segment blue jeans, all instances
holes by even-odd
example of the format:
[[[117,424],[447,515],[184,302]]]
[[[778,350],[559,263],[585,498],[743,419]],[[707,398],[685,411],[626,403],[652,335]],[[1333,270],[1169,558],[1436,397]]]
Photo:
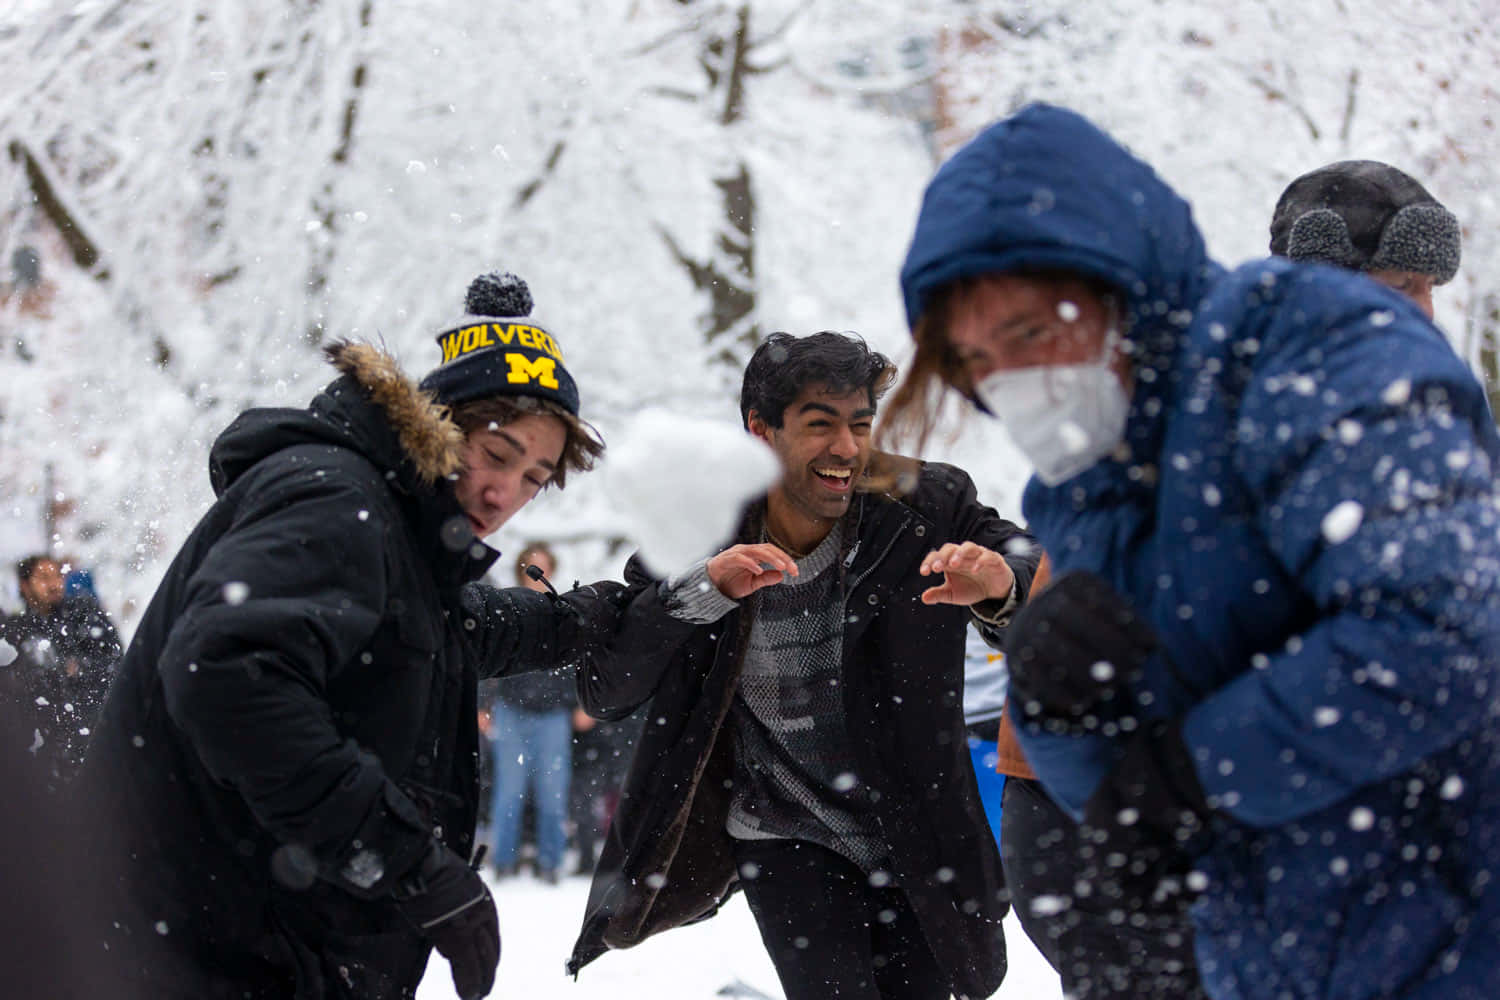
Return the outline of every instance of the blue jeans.
[[[996,769],[998,762],[997,743],[993,741],[984,741],[970,735],[968,742],[982,804],[994,838],[998,846],[1000,841],[1001,829],[1002,801],[1006,779],[1005,775],[998,773]]]
[[[539,713],[523,712],[496,701],[492,709],[493,797],[491,812],[491,862],[501,870],[516,864],[519,845],[519,827],[528,790],[532,792],[536,810],[538,865],[539,871],[559,871],[566,845],[566,821],[571,768],[571,710],[563,709]]]

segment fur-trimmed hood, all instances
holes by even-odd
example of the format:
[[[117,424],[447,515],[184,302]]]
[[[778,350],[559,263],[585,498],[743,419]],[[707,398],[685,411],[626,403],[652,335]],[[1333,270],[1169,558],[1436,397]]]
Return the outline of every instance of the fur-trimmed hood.
[[[280,464],[269,483],[291,470],[325,462],[328,468],[349,467],[348,459],[318,451],[341,450],[358,456],[381,475],[364,479],[384,484],[416,537],[434,578],[454,585],[480,578],[499,554],[473,536],[450,482],[462,467],[463,434],[445,411],[405,375],[392,357],[372,345],[342,341],[327,347],[326,356],[341,374],[303,409],[262,408],[245,411],[222,433],[210,452],[210,476],[216,494],[223,497],[239,479],[261,464]]]
[[[217,440],[211,452],[210,473],[215,492],[221,494],[232,482],[260,460],[277,451],[300,444],[329,444],[352,448],[382,467],[390,467],[408,491],[425,492],[462,469],[463,434],[444,408],[403,371],[393,356],[371,344],[340,340],[325,348],[325,357],[344,376],[326,387],[307,409],[260,408],[243,412]]]
[[[462,466],[461,453],[465,435],[450,418],[448,410],[406,375],[392,356],[371,344],[342,340],[327,347],[324,354],[334,367],[354,380],[385,413],[405,452],[422,480],[429,483],[458,472]]]

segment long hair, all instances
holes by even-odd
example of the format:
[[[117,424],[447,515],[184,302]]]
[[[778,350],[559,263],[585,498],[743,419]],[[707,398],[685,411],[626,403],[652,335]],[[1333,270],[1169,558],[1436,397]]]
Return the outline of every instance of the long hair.
[[[925,309],[912,329],[915,351],[882,413],[876,432],[876,447],[884,451],[921,454],[935,429],[946,393],[951,389],[973,402],[973,388],[963,366],[947,337],[955,301],[980,281],[977,277],[963,277],[939,287],[929,296]]]

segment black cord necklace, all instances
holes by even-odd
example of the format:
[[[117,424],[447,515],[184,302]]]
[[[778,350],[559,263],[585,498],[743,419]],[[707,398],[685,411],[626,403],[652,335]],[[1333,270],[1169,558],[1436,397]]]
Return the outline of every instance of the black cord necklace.
[[[807,551],[801,551],[777,537],[771,530],[768,522],[763,526],[763,531],[768,541],[780,548],[795,560],[800,560],[809,555],[811,550]]]

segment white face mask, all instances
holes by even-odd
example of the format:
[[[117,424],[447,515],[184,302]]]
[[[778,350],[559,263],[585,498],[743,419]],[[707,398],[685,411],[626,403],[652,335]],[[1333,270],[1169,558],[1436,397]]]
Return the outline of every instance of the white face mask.
[[[1130,403],[1118,376],[1109,367],[1118,337],[1111,331],[1100,357],[1090,362],[1061,365],[1045,365],[992,372],[973,387],[976,395],[991,414],[1003,422],[1014,443],[1033,464],[1037,475],[1047,486],[1055,486],[1087,469],[1112,452],[1123,439]]]

